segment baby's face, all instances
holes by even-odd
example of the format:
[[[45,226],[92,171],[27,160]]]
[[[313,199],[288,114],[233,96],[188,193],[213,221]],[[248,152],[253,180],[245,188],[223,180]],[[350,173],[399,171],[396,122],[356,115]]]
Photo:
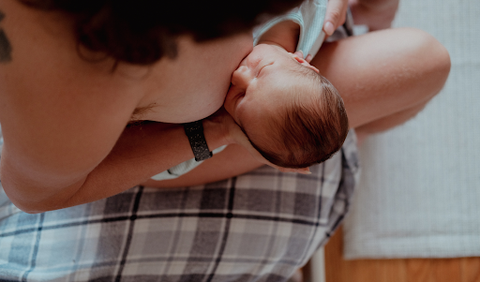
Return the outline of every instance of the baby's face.
[[[265,44],[259,44],[253,50],[241,63],[237,70],[232,74],[231,86],[227,94],[224,104],[225,109],[244,130],[248,131],[249,137],[252,138],[251,134],[266,134],[262,121],[262,116],[278,114],[284,107],[285,103],[291,103],[295,97],[291,96],[290,91],[284,91],[295,85],[306,82],[295,75],[292,75],[292,69],[298,69],[300,65],[318,71],[317,69],[311,66],[297,54],[292,54],[279,47]]]

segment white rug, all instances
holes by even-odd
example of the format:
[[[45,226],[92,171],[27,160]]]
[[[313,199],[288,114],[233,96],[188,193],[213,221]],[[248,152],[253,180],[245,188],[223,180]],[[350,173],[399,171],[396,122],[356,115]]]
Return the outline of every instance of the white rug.
[[[400,27],[408,26],[422,29],[432,34],[448,48],[452,61],[452,67],[449,79],[444,89],[416,118],[393,130],[370,137],[361,148],[362,177],[352,210],[344,225],[344,255],[347,259],[364,258],[459,257],[480,255],[480,65],[480,0],[401,0],[395,26]]]

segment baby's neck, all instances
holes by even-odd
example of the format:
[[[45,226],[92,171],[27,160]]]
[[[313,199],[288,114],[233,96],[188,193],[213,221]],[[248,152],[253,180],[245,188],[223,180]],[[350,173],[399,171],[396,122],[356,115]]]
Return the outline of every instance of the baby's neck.
[[[296,47],[299,39],[300,30],[300,26],[296,23],[292,21],[284,21],[277,24],[271,28],[260,37],[258,44],[266,44],[275,45],[283,48],[287,51],[292,53],[296,51]]]

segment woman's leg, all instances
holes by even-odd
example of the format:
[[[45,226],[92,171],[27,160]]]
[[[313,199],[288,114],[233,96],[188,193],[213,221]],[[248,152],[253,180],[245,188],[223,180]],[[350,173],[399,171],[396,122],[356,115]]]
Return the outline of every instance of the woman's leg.
[[[447,50],[432,36],[420,30],[408,28],[390,29],[369,33],[361,36],[353,37],[331,43],[326,43],[312,61],[313,65],[320,69],[320,73],[329,79],[343,97],[349,118],[351,127],[367,129],[371,132],[381,131],[404,122],[422,109],[424,105],[440,91],[445,83],[450,69],[450,60]],[[384,126],[377,126],[380,122]]]
[[[374,121],[356,128],[357,136],[359,132],[360,133],[365,134],[370,134],[379,132],[387,130],[404,123],[412,118],[418,114],[426,106],[427,102],[421,103],[416,106],[409,108],[391,115]]]
[[[390,129],[398,125],[401,125],[415,116],[425,107],[428,101],[402,111],[366,124],[359,127],[355,128],[356,136],[357,134],[358,144],[362,143],[368,135]]]

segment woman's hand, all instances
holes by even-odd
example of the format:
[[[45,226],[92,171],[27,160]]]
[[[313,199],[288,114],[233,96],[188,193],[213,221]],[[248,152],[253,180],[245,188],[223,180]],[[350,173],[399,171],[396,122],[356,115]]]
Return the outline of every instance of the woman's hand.
[[[327,37],[332,35],[336,29],[340,26],[345,22],[347,9],[349,4],[349,0],[329,0],[328,3],[327,10],[323,27],[324,32],[326,33]]]
[[[399,4],[399,0],[329,0],[325,19],[323,29],[327,36],[332,35],[335,30],[345,22],[347,8],[350,7],[355,24],[363,25],[367,25],[370,31],[385,29],[391,27],[392,22],[394,19]]]
[[[297,169],[280,167],[275,165],[271,163],[267,160],[253,147],[248,138],[231,116],[223,107],[213,115],[206,120],[220,124],[223,128],[224,134],[227,144],[236,144],[240,145],[246,149],[254,158],[256,160],[261,163],[272,167],[282,172],[296,172],[304,174],[310,174],[309,168],[303,168]]]
[[[394,19],[399,4],[399,0],[350,0],[350,6],[352,14],[355,24],[365,25],[368,26],[369,30],[372,31],[384,29],[391,27],[392,22]]]

